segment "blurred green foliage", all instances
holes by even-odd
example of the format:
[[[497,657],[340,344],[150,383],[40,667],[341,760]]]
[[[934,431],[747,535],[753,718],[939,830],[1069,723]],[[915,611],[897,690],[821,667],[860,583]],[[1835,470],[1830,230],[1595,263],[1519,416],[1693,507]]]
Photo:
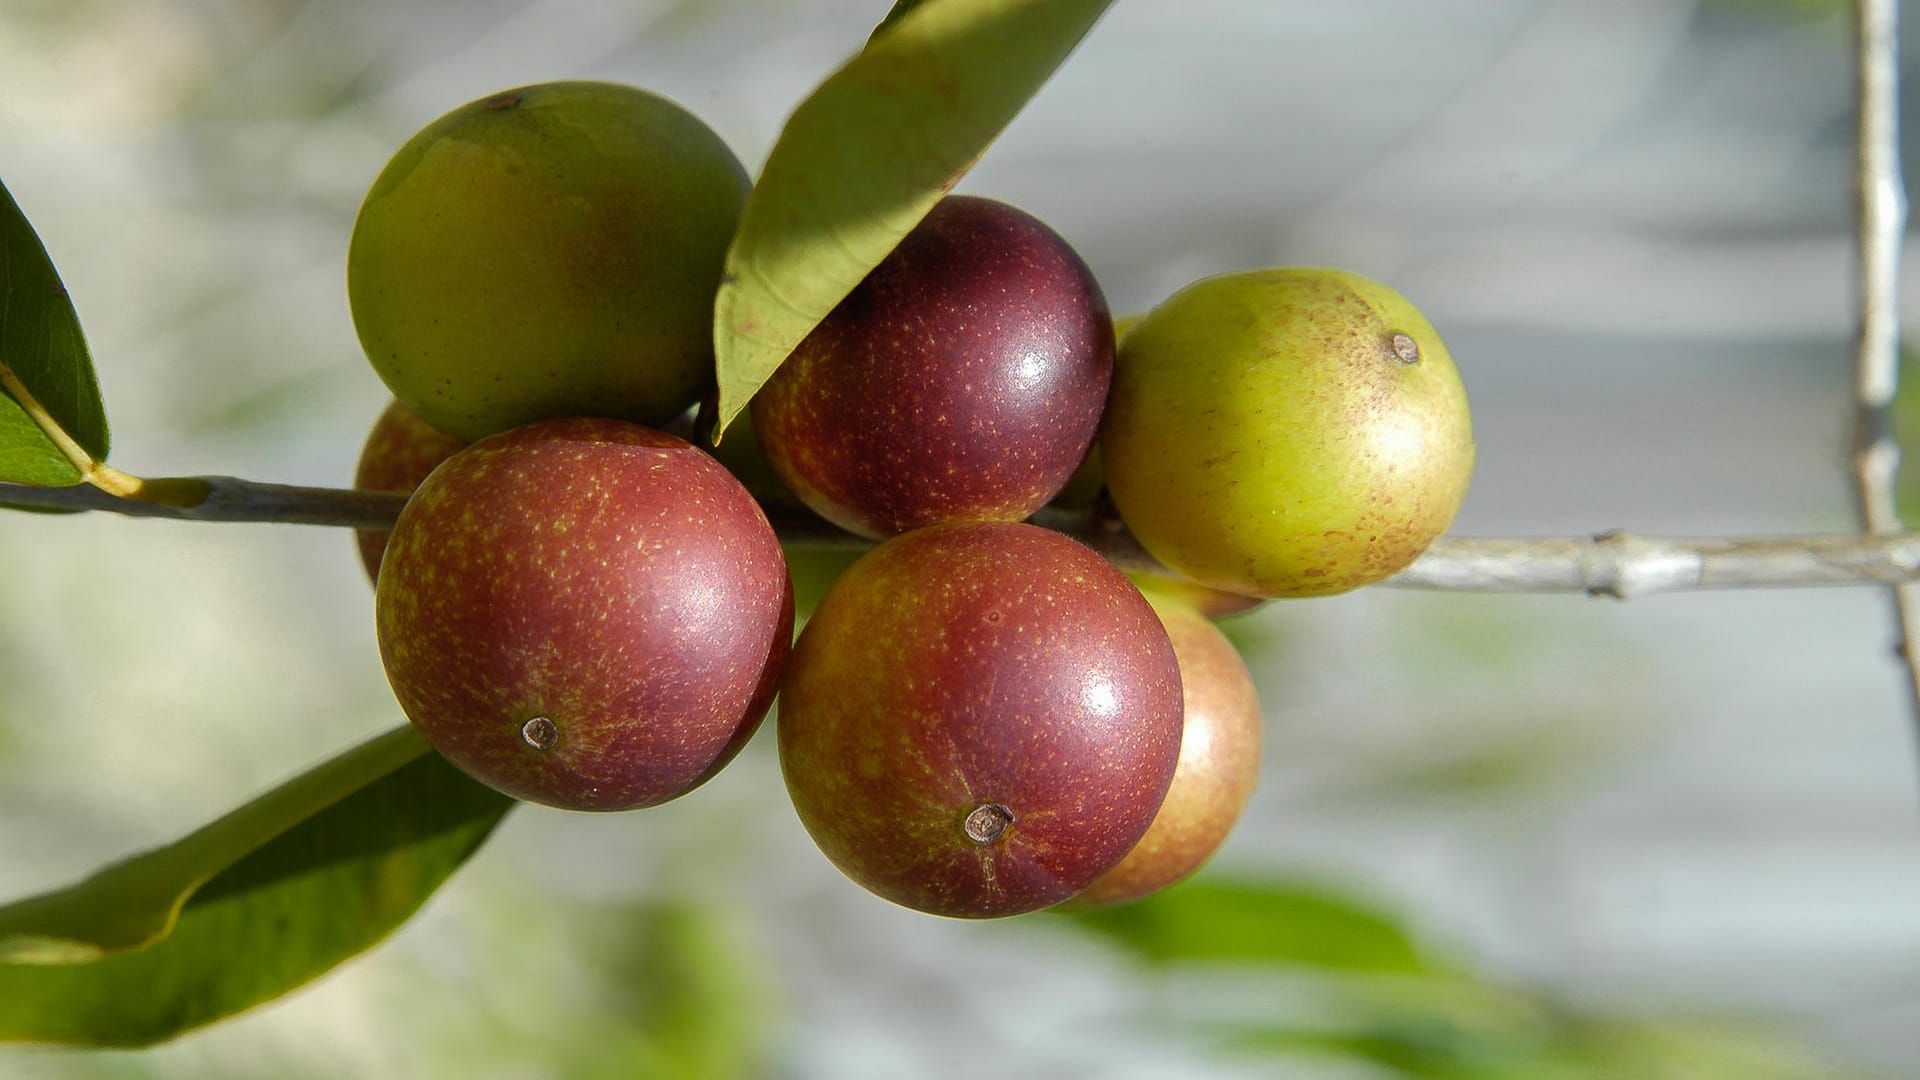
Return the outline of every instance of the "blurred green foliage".
[[[745,943],[746,923],[735,910],[709,900],[667,896],[609,902],[575,900],[540,891],[532,884],[493,892],[462,928],[475,942],[465,993],[426,1001],[394,1002],[410,1016],[409,1070],[421,1080],[463,1080],[480,1075],[527,1075],[549,1080],[624,1080],[641,1077],[747,1080],[769,1074],[782,1017],[764,964]]]
[[[1140,959],[1156,965],[1219,961],[1253,964],[1292,964],[1363,971],[1414,973],[1428,970],[1428,964],[1403,928],[1389,918],[1357,902],[1305,884],[1280,881],[1243,881],[1205,876],[1171,888],[1148,902],[1088,911],[1067,911],[1064,917],[1078,927],[1112,941]]]
[[[130,1047],[157,1042],[287,993],[385,938],[408,918],[483,842],[513,802],[461,773],[431,751],[409,726],[342,754],[174,844],[110,866],[81,884],[0,907],[0,1041]]]
[[[1289,879],[1239,879],[1205,874],[1130,907],[1067,914],[1061,922],[1098,936],[1141,964],[1140,977],[1193,992],[1198,981],[1232,984],[1251,997],[1249,975],[1285,989],[1286,1006],[1254,1018],[1157,1010],[1136,1020],[1222,1058],[1338,1061],[1377,1068],[1380,1076],[1448,1080],[1835,1080],[1847,1075],[1816,1062],[1791,1043],[1755,1027],[1682,1020],[1617,1019],[1532,991],[1485,980],[1418,943],[1411,929],[1377,907],[1315,884]]]

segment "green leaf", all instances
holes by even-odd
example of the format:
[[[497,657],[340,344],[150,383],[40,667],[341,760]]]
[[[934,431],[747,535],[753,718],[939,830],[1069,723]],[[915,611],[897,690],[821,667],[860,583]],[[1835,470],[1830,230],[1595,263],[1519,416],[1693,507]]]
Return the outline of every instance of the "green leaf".
[[[1815,1059],[1807,1050],[1756,1022],[1734,1024],[1669,1019],[1616,1019],[1553,1002],[1542,995],[1510,994],[1506,1015],[1487,1015],[1483,1012],[1382,1008],[1332,1024],[1223,1022],[1202,1025],[1207,1042],[1240,1056],[1274,1056],[1289,1062],[1311,1057],[1368,1062],[1394,1075],[1442,1080],[1683,1080],[1837,1080],[1856,1075]],[[1470,983],[1458,986],[1469,1000],[1479,991]]]
[[[409,726],[364,743],[252,801],[176,843],[109,866],[79,884],[0,907],[0,963],[87,963],[115,952],[144,948],[169,933],[186,899],[212,877],[306,819],[426,753],[427,745]]]
[[[888,13],[875,28],[873,35],[876,36],[898,21],[913,9],[922,5],[927,0],[897,0]]]
[[[727,426],[805,335],[887,255],[987,148],[1104,12],[1111,0],[920,0],[903,14],[897,9],[864,49],[817,88],[790,116],[743,211],[716,303],[715,340],[721,429]]]
[[[79,885],[1,908],[0,1040],[128,1047],[156,1042],[286,993],[381,940],[404,921],[474,852],[513,803],[446,763],[409,726],[372,740],[307,772],[175,844],[107,868]]]
[[[0,358],[55,420],[85,449],[103,461],[109,449],[108,430],[98,384],[74,308],[44,246],[4,185],[0,185]],[[81,476],[12,397],[0,392],[0,480],[60,487],[80,482]]]
[[[1296,965],[1378,973],[1421,973],[1435,970],[1402,927],[1386,916],[1322,889],[1277,881],[1235,881],[1202,876],[1139,903],[1102,909],[1062,911],[1077,926],[1105,937],[1148,962],[1161,965],[1222,961],[1270,965]]]

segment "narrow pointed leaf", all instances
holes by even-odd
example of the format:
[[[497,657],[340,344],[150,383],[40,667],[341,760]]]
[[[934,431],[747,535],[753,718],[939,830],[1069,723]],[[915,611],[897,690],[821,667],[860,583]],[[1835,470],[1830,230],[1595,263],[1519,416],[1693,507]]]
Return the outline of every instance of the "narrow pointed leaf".
[[[917,223],[987,148],[1104,12],[1110,0],[922,0],[897,6],[863,50],[818,87],[790,116],[748,201],[727,258],[715,319],[720,428],[724,429],[798,343]]]
[[[513,802],[472,780],[431,752],[410,728],[403,728],[338,756],[177,843],[109,868],[76,886],[0,909],[0,936],[9,962],[0,962],[0,1041],[130,1046],[156,1042],[282,995],[378,942],[405,921],[482,843]]]
[[[174,843],[106,867],[78,884],[0,907],[0,961],[31,963],[86,963],[115,952],[142,948],[167,935],[185,900],[212,877],[309,818],[428,752],[426,742],[409,725],[384,734],[321,764]]]
[[[46,250],[9,192],[0,184],[0,358],[77,443],[104,461],[110,443],[99,386],[74,308]],[[47,486],[62,486],[80,482],[80,474],[11,397],[0,391],[0,480]]]
[[[912,10],[922,5],[927,0],[897,0],[889,12],[876,27],[873,34],[877,35],[901,19]]]

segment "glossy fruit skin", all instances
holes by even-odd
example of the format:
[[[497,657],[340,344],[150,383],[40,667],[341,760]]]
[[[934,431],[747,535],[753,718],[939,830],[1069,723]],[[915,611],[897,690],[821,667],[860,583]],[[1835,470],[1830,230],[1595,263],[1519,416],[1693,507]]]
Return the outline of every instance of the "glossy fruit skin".
[[[1064,485],[1087,454],[1096,433],[1111,378],[1114,344],[1108,306],[1089,269],[1065,241],[1040,221],[1002,202],[970,196],[948,196],[818,325],[754,397],[751,414],[769,461],[792,490],[821,516],[861,536],[884,537],[947,520],[1020,520],[1042,506]]]
[[[1146,834],[1127,856],[1071,902],[1074,907],[1106,906],[1140,899],[1181,881],[1201,868],[1226,841],[1257,786],[1262,750],[1262,710],[1249,670],[1234,646],[1204,613],[1187,604],[1177,592],[1163,592],[1150,586],[1143,591],[1164,623],[1179,662],[1183,689],[1184,723],[1180,758],[1171,786]]]
[[[781,766],[798,815],[824,853],[853,880],[892,902],[943,916],[978,918],[1012,915],[1049,906],[1076,894],[1122,858],[1145,831],[1170,784],[1179,752],[1181,704],[1178,668],[1171,644],[1149,605],[1119,571],[1077,541],[1027,524],[991,522],[939,524],[891,540],[868,552],[835,583],[804,629],[788,667],[777,724]]]
[[[398,401],[393,401],[380,414],[364,442],[353,478],[356,489],[410,494],[435,467],[467,444],[431,427]],[[377,581],[379,567],[389,534],[388,530],[357,529],[355,539],[369,582]]]
[[[521,87],[469,103],[428,124],[397,152],[370,188],[355,222],[348,254],[348,292],[355,326],[369,359],[395,396],[435,428],[468,441],[541,418],[592,414],[662,425],[713,386],[712,312],[725,254],[749,186],[743,167],[717,135],[684,108],[646,91],[611,83],[576,81]]]
[[[568,419],[536,423],[482,440],[452,456],[421,483],[395,525],[376,590],[377,637],[390,682],[406,714],[439,752],[480,780],[520,799],[576,810],[618,810],[653,805],[679,796],[710,778],[746,743],[772,702],[792,635],[792,592],[778,540],[755,502],[710,456],[673,436],[617,420]]]
[[[1190,285],[1145,316],[1121,348],[1100,444],[1111,498],[1136,538],[1161,562],[1203,584],[1231,592],[1273,597],[1332,594],[1382,579],[1405,567],[1447,528],[1466,494],[1475,455],[1467,399],[1446,346],[1423,315],[1390,287],[1338,270],[1285,268],[1222,275]]]
[[[1246,614],[1268,603],[1265,598],[1224,591],[1199,584],[1188,579],[1176,579],[1129,572],[1129,576],[1158,609],[1167,604],[1177,604],[1198,613],[1209,620],[1220,620]]]

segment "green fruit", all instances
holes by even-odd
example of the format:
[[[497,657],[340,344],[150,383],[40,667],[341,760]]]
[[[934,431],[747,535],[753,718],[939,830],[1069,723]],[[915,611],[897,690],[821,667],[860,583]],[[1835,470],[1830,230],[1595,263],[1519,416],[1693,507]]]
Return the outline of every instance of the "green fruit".
[[[1170,788],[1147,832],[1125,858],[1071,902],[1075,906],[1102,906],[1140,899],[1188,877],[1206,863],[1227,839],[1256,787],[1262,750],[1262,711],[1251,676],[1235,647],[1204,613],[1187,604],[1181,592],[1164,592],[1151,585],[1142,589],[1167,630],[1177,659],[1183,691],[1184,719],[1180,756]]]
[[[714,132],[680,106],[646,91],[606,82],[554,82],[507,91],[464,105],[428,125],[400,149],[371,186],[355,223],[348,255],[348,293],[356,328],[371,363],[399,399],[433,427],[467,441],[541,418],[575,415],[609,416],[657,426],[687,408],[713,385],[712,312],[727,249],[750,183],[740,163]]]
[[[848,876],[882,897],[919,910],[954,917],[995,917],[1036,910],[1068,899],[1118,862],[1140,839],[1162,802],[1179,756],[1181,704],[1178,664],[1165,631],[1137,589],[1094,551],[1060,534],[1019,522],[975,522],[930,526],[894,538],[868,552],[833,584],[796,644],[783,685],[777,722],[782,770],[798,816],[823,852]]]
[[[621,810],[665,802],[703,783],[731,759],[753,733],[773,699],[792,636],[792,594],[779,542],[757,504],[710,455],[666,433],[605,418],[572,418],[534,423],[481,440],[451,456],[419,485],[394,526],[376,588],[377,634],[387,677],[405,713],[437,751],[479,780],[518,798],[569,810]]]
[[[1447,349],[1425,317],[1394,290],[1357,275],[1329,269],[1270,269],[1217,276],[1192,284],[1149,313],[1120,348],[1100,443],[1109,491],[1122,518],[1147,551],[1169,567],[1215,589],[1269,597],[1333,594],[1385,578],[1410,564],[1449,525],[1467,490],[1475,454],[1467,398]]]

